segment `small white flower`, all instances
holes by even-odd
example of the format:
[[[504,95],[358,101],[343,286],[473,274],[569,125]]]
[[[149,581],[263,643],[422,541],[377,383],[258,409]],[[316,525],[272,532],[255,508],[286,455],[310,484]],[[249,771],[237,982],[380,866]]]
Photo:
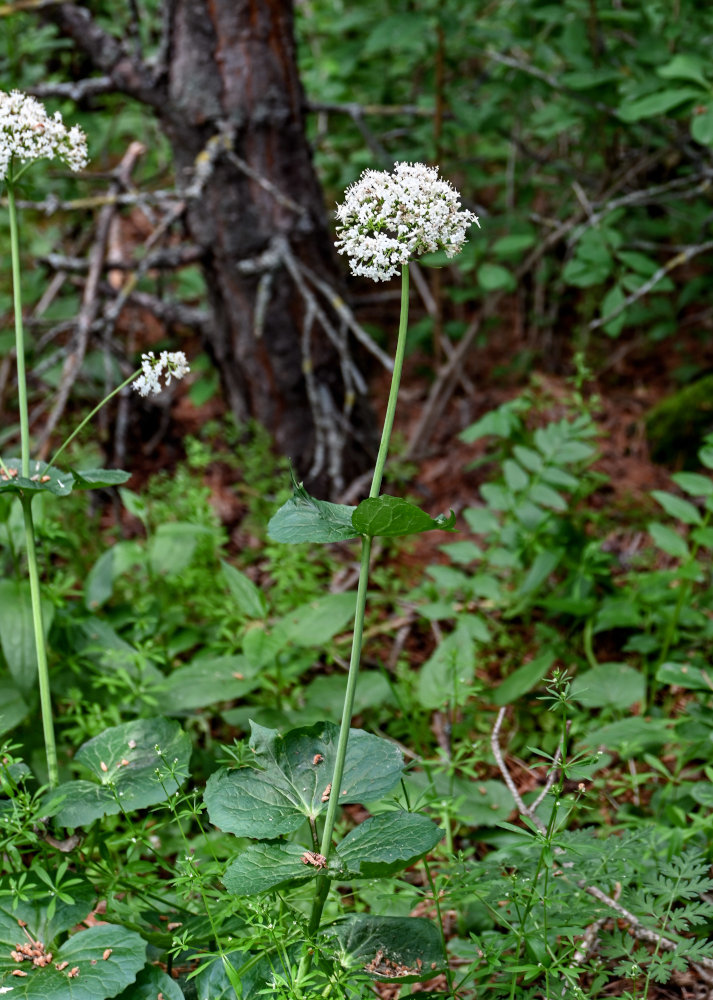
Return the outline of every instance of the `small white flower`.
[[[166,386],[170,385],[172,378],[179,380],[183,378],[190,370],[186,357],[184,352],[172,352],[162,351],[157,359],[152,351],[142,355],[142,373],[132,382],[132,387],[143,396],[160,393],[162,389],[161,378],[163,377]]]
[[[363,275],[377,281],[386,280],[398,273],[403,265],[416,256],[442,248],[450,258],[460,252],[465,241],[468,228],[473,222],[480,226],[477,215],[460,207],[460,195],[449,183],[438,176],[438,168],[401,162],[397,164],[392,173],[366,170],[357,181],[346,190],[344,202],[337,209],[338,253],[347,253],[353,275]]]
[[[57,158],[74,171],[82,169],[88,163],[86,136],[78,125],[67,129],[59,112],[50,116],[43,105],[33,97],[17,91],[7,92],[0,91],[0,181],[6,176],[12,158],[24,163],[43,158]]]

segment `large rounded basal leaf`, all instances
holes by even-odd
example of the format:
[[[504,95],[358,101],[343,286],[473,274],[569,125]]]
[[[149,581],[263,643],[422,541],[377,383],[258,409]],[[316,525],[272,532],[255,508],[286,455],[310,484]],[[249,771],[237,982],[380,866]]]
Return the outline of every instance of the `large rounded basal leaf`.
[[[342,877],[377,878],[387,876],[410,865],[433,849],[443,836],[443,831],[434,822],[424,815],[399,810],[370,817],[349,833],[337,847],[337,854],[343,865]]]
[[[157,1000],[157,997],[161,997],[165,1000],[184,1000],[184,995],[177,982],[156,966],[149,966],[139,973],[134,983],[126,988],[120,995],[118,1000]]]
[[[115,996],[136,978],[146,959],[146,943],[138,933],[113,925],[98,925],[75,934],[55,950],[49,941],[42,942],[52,955],[52,961],[44,967],[35,967],[26,960],[20,964],[13,962],[11,956],[0,958],[3,971],[0,975],[0,985],[13,988],[12,1000],[105,1000]],[[27,976],[22,978],[12,975],[12,968],[27,972]],[[23,938],[15,938],[12,948],[21,942]]]
[[[415,982],[432,978],[443,966],[442,944],[436,926],[425,918],[383,917],[364,914],[353,914],[338,921],[323,932],[325,938],[338,946],[337,958],[345,968],[361,967],[375,980],[393,982]]]
[[[34,688],[37,682],[37,664],[29,580],[2,579],[0,583],[0,644],[11,674],[20,691],[26,693]],[[54,609],[52,603],[42,598],[43,628],[46,640],[52,621]]]
[[[240,853],[227,868],[222,880],[229,893],[236,895],[253,895],[289,884],[304,882],[316,877],[323,870],[315,854],[314,864],[301,859],[311,855],[305,848],[295,844],[258,843],[249,846],[246,850]]]
[[[334,723],[321,723],[288,732],[285,736],[251,722],[250,746],[254,754],[254,766],[237,769],[223,769],[210,776],[204,796],[211,821],[224,831],[255,838],[273,838],[297,829],[307,817],[314,818],[326,810],[334,768],[339,730]],[[351,730],[339,802],[345,804],[378,799],[393,789],[400,779],[404,760],[398,747],[388,741],[359,730]]]
[[[83,745],[74,758],[87,769],[95,780],[67,782],[61,785],[52,794],[53,799],[64,795],[63,803],[55,814],[57,821],[66,826],[83,826],[104,815],[143,808],[164,800],[177,789],[178,785],[168,772],[169,764],[176,775],[186,776],[191,752],[190,738],[175,721],[159,718],[138,720],[108,729]],[[158,745],[163,761],[156,749]]]
[[[84,919],[90,912],[95,900],[95,893],[90,883],[77,875],[70,875],[62,888],[72,899],[71,903],[50,895],[50,887],[31,870],[21,881],[21,894],[6,876],[0,884],[4,894],[0,897],[0,943],[11,944],[13,949],[24,936],[18,921],[23,921],[32,938],[52,943],[58,935],[69,930]],[[0,968],[14,968],[16,964],[0,947]]]
[[[293,496],[273,515],[268,524],[268,536],[275,541],[291,544],[305,542],[315,542],[322,543],[344,541],[358,536],[351,519],[355,507],[318,500],[308,494],[302,485],[296,482],[293,476]]]
[[[169,713],[186,711],[242,697],[258,685],[260,668],[242,655],[196,659],[189,664],[174,671],[149,692],[157,697],[162,711]]]
[[[451,531],[455,530],[455,515],[452,510],[450,516],[440,515],[435,519],[416,506],[401,498],[385,495],[369,498],[361,502],[352,515],[352,523],[358,532],[367,536],[394,537],[409,535],[435,529]]]
[[[70,493],[74,485],[74,478],[71,472],[62,472],[40,461],[30,461],[29,478],[21,475],[22,463],[20,458],[7,458],[0,467],[0,493],[7,492],[17,493],[21,491],[25,493],[46,492],[59,496],[64,496]]]

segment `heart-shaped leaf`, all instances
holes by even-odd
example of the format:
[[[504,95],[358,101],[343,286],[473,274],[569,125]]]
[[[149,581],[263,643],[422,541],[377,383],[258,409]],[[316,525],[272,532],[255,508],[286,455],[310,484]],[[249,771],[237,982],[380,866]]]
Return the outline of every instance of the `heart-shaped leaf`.
[[[138,720],[108,729],[83,745],[75,757],[91,774],[95,781],[80,780],[63,783],[50,796],[52,802],[62,801],[52,812],[63,826],[83,826],[102,816],[146,807],[164,800],[179,788],[169,769],[177,776],[186,776],[191,752],[191,740],[175,721],[159,718]]]
[[[324,931],[324,937],[338,945],[337,958],[345,968],[362,967],[374,980],[390,982],[415,982],[433,978],[443,967],[442,945],[438,931],[434,924],[424,918],[370,916],[366,914],[353,914],[339,920]]]
[[[319,855],[295,844],[256,843],[251,845],[237,856],[227,868],[222,880],[228,891],[235,895],[253,895],[289,884],[304,882],[316,877],[324,869],[319,860]]]
[[[58,900],[34,874],[22,886],[22,893],[33,898],[36,892],[40,893],[34,902],[25,902],[14,893],[8,879],[3,880],[2,888],[8,892],[0,906],[0,986],[13,989],[13,996],[29,1000],[102,1000],[115,996],[133,981],[145,962],[146,943],[139,934],[114,925],[100,925],[75,933],[58,946],[57,937],[83,919],[90,911],[94,894],[89,886],[74,876],[65,890],[71,893],[75,901],[71,904]],[[26,975],[12,975],[15,970]]]
[[[318,500],[308,494],[302,485],[296,482],[293,476],[293,497],[284,504],[268,522],[268,536],[275,541],[291,544],[306,542],[322,543],[344,541],[358,536],[359,532],[353,527],[351,518],[355,507]]]
[[[364,878],[377,878],[387,876],[410,865],[433,849],[443,836],[443,831],[425,815],[398,810],[370,817],[349,833],[337,847],[337,853],[344,866],[343,876],[352,876]]]
[[[250,746],[254,754],[254,766],[232,769],[222,769],[209,777],[204,796],[211,821],[222,830],[241,836],[269,839],[296,830],[308,817],[314,819],[327,808],[335,762],[339,730],[335,724],[326,722],[288,732],[285,736],[251,722]],[[338,802],[345,804],[379,799],[393,789],[400,779],[403,767],[401,751],[390,742],[359,730],[351,730],[340,793]]]
[[[352,524],[359,533],[367,536],[398,537],[436,529],[455,531],[455,513],[451,511],[450,516],[440,515],[434,519],[418,507],[400,498],[387,495],[382,495],[377,497],[369,498],[360,503],[352,515]]]

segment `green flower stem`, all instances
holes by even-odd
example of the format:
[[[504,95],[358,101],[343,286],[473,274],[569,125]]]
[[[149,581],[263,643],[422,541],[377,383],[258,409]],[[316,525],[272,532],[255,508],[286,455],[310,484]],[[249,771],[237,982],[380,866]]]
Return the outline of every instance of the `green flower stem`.
[[[37,665],[41,712],[49,784],[53,789],[58,783],[58,764],[53,722],[52,708],[42,611],[40,585],[35,544],[34,526],[31,507],[32,496],[22,492],[20,499],[23,510],[29,581],[30,582],[32,613]]]
[[[402,283],[400,317],[399,329],[390,390],[382,433],[381,440],[369,496],[373,498],[379,495],[380,488],[387,457],[393,425],[405,353],[408,322],[409,294],[409,269],[407,264],[402,266]]]
[[[41,712],[49,781],[51,788],[58,784],[58,766],[53,721],[48,668],[43,625],[40,587],[31,504],[32,496],[22,493],[20,497],[23,513],[36,655]],[[19,231],[13,179],[11,171],[7,179],[7,196],[10,225],[10,235],[16,350],[16,359],[21,445],[21,467],[23,477],[29,478],[30,449],[23,321],[22,316],[21,273],[19,247]]]
[[[19,246],[19,231],[13,181],[9,172],[7,179],[7,197],[10,226],[10,239],[16,350],[16,359],[18,390],[18,403],[20,423],[22,476],[29,479],[30,446],[29,441],[29,422],[26,379],[23,321],[22,316],[21,277]]]
[[[130,376],[110,393],[96,406],[89,413],[66,439],[54,454],[49,464],[51,466],[55,466],[58,458],[81,431],[85,426],[98,412],[104,405],[131,383],[141,374],[142,369],[140,367]]]
[[[344,704],[332,783],[321,843],[320,853],[328,860],[332,846],[332,840],[346,756],[361,654],[372,541],[372,537],[364,537],[362,547],[352,646]],[[373,498],[379,495],[392,432],[405,351],[408,322],[409,287],[409,275],[408,264],[402,267],[402,284],[400,322],[390,390],[382,434],[369,496]],[[307,932],[312,936],[318,929],[329,886],[329,878],[321,875],[317,880],[316,891]],[[309,967],[310,957],[307,951],[301,961],[297,979],[298,984]]]

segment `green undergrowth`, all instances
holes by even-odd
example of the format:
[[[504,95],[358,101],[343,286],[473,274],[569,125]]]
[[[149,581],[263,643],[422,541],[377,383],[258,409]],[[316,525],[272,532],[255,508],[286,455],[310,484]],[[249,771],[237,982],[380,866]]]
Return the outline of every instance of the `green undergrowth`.
[[[283,505],[288,522],[308,501],[294,492],[262,433],[214,424],[186,443],[187,458],[174,473],[154,476],[140,494],[121,486],[119,520],[101,502],[90,510],[84,496],[36,505],[60,760],[60,785],[47,791],[39,739],[17,512],[0,496],[2,755],[0,814],[5,873],[0,884],[0,984],[27,998],[121,997],[125,1000],[277,996],[368,997],[378,982],[400,983],[400,996],[645,997],[710,965],[713,738],[712,610],[713,439],[703,442],[697,471],[673,474],[669,491],[656,491],[627,512],[606,508],[607,479],[596,469],[601,436],[591,407],[577,392],[556,404],[535,389],[487,414],[463,433],[482,476],[479,503],[465,510],[441,547],[443,559],[410,577],[398,565],[400,539],[385,539],[389,561],[374,578],[356,706],[359,728],[349,745],[335,852],[323,866],[315,835],[331,793],[320,777],[330,769],[340,717],[354,598],[349,540],[318,548],[265,541],[265,514]],[[330,891],[318,934],[308,926],[314,880],[326,877]],[[312,966],[294,987],[303,941],[310,941]],[[230,516],[221,518],[215,497],[224,489],[234,498]],[[395,524],[412,509],[397,500],[383,508]],[[102,924],[81,923],[99,904]]]

